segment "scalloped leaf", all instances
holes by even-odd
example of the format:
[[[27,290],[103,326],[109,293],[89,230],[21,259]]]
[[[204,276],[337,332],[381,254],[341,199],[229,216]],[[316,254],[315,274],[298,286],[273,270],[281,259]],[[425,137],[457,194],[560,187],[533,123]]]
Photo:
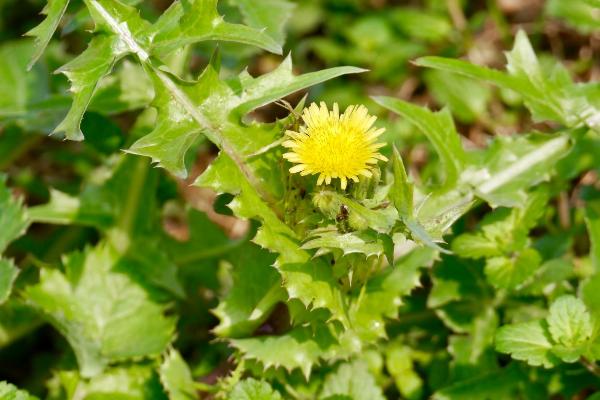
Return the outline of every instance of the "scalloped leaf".
[[[531,321],[529,322],[520,323],[503,326],[499,329],[496,335],[496,350],[503,353],[511,354],[512,358],[525,361],[530,365],[535,366],[542,366],[549,368],[557,365],[559,360],[552,352],[552,339],[545,321]]]
[[[372,400],[385,400],[382,390],[378,385],[374,377],[370,372],[367,364],[364,361],[356,360],[350,363],[342,364],[333,372],[326,376],[320,395],[321,399],[330,398],[338,398],[335,396],[343,396],[344,399],[359,400],[367,399]]]
[[[38,400],[38,398],[29,394],[26,391],[18,389],[17,387],[5,381],[0,381],[0,398],[10,400]]]
[[[77,371],[67,370],[60,370],[55,372],[53,377],[48,384],[52,389],[66,394],[70,399],[75,395],[80,396],[84,399],[112,400],[119,399],[139,399],[168,400],[167,396],[164,392],[155,367],[152,363],[129,363],[109,368],[102,373],[88,379],[80,375]]]
[[[247,378],[237,383],[229,394],[228,399],[231,400],[281,400],[283,399],[279,393],[275,390],[264,380],[259,381],[252,378]]]
[[[101,243],[95,248],[88,249],[83,253],[74,253],[65,259],[65,274],[56,270],[45,269],[41,270],[40,282],[25,289],[24,294],[28,302],[38,310],[68,340],[76,355],[82,376],[90,377],[101,373],[109,363],[135,358],[152,357],[162,353],[172,340],[175,327],[175,318],[165,316],[167,307],[154,301],[152,295],[136,282],[135,271],[121,269],[116,272],[115,268],[119,254],[107,244]]]

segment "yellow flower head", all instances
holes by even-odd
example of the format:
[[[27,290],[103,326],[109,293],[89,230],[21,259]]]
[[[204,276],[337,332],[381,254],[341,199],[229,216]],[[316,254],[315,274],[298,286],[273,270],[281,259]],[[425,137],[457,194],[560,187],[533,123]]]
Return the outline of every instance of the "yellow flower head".
[[[385,129],[372,127],[377,117],[369,115],[366,106],[350,106],[340,115],[337,103],[333,104],[333,110],[329,111],[325,103],[321,102],[319,106],[315,103],[304,109],[302,117],[305,125],[300,127],[299,132],[287,130],[286,135],[291,139],[284,141],[283,146],[292,150],[282,156],[296,165],[290,168],[290,173],[298,173],[302,175],[319,174],[317,184],[330,183],[333,178],[340,178],[342,190],[346,188],[348,179],[358,182],[359,176],[372,177],[371,168],[380,160],[387,161],[387,158],[377,151],[386,144],[376,142],[377,137],[381,135]]]

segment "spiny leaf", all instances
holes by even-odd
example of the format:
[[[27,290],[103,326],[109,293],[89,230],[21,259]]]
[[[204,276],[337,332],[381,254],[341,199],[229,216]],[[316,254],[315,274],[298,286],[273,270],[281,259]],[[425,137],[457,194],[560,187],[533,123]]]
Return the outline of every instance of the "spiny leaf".
[[[344,255],[356,253],[365,255],[367,258],[373,256],[382,256],[385,252],[385,245],[379,235],[372,231],[358,232],[353,232],[340,234],[335,227],[316,229],[309,233],[308,240],[302,246],[303,249],[317,249],[316,256],[321,255],[336,249],[341,250]]]
[[[28,66],[28,70],[30,70],[43,53],[52,36],[56,30],[61,19],[64,14],[69,3],[69,0],[49,0],[42,11],[42,13],[46,16],[41,23],[26,33],[26,35],[35,37],[35,52]]]
[[[287,297],[278,272],[272,266],[276,256],[250,243],[230,256],[234,265],[232,287],[213,312],[221,322],[214,329],[215,334],[224,337],[242,337],[250,335],[264,322],[278,302],[284,301]]]
[[[154,131],[134,144],[128,151],[137,154],[150,156],[153,160],[179,176],[186,176],[184,157],[191,145],[202,134],[223,150],[238,166],[259,190],[263,186],[245,164],[244,158],[276,140],[275,134],[280,134],[280,129],[257,129],[240,123],[241,117],[256,108],[272,102],[295,92],[341,75],[362,72],[363,70],[350,67],[341,67],[295,76],[292,70],[291,58],[287,57],[277,69],[256,79],[244,72],[229,85],[219,79],[217,71],[209,64],[195,84],[180,83],[160,70],[149,70],[153,79],[156,95],[155,105],[159,112],[159,123]],[[254,136],[248,134],[251,128]]]
[[[297,327],[287,333],[277,336],[261,336],[252,338],[236,339],[231,340],[232,346],[241,351],[243,358],[260,362],[265,369],[282,367],[289,371],[299,368],[307,378],[314,365],[319,363],[322,358],[327,359],[343,355],[336,334],[333,330],[333,325],[327,326],[319,324],[313,329],[306,327]]]
[[[159,373],[161,382],[166,391],[169,395],[169,400],[193,400],[197,398],[194,380],[188,366],[177,350],[171,348],[164,357],[163,361],[159,368]]]
[[[331,314],[333,319],[340,321],[343,325],[348,326],[348,320],[342,293],[332,271],[331,267],[320,258],[311,260],[310,254],[300,248],[298,243],[282,232],[278,232],[270,226],[265,224],[259,231],[254,240],[258,244],[270,250],[280,254],[275,265],[281,275],[284,286],[290,298],[297,298],[308,308],[326,308]]]
[[[83,115],[89,104],[100,79],[109,74],[118,57],[114,54],[114,48],[118,43],[118,38],[113,36],[105,35],[96,35],[90,42],[87,49],[72,61],[60,68],[58,72],[65,74],[71,82],[71,88],[70,90],[73,95],[73,103],[67,115],[58,126],[54,130],[55,134],[64,134],[68,140],[83,140],[84,138],[80,126]]]
[[[228,23],[217,13],[217,0],[194,0],[190,1],[176,1],[171,6],[158,20],[152,28],[151,36],[154,37],[153,44],[153,52],[167,52],[185,45],[210,40],[229,41],[256,46],[276,54],[281,54],[282,50],[280,45],[270,36],[261,29],[256,29],[244,25]]]
[[[398,310],[402,302],[402,297],[410,294],[412,290],[420,285],[420,269],[431,265],[436,254],[431,248],[422,247],[414,250],[380,273],[372,277],[365,285],[364,291],[360,291],[350,308],[349,314],[353,329],[364,343],[370,343],[387,336],[385,329],[385,318],[394,319],[398,317]]]

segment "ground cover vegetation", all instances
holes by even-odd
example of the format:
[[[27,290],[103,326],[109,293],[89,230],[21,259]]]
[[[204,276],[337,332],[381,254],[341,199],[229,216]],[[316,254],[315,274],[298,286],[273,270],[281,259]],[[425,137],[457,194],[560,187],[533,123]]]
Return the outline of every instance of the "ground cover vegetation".
[[[600,2],[596,0],[440,0],[408,1],[376,0],[151,0],[0,0],[0,399],[170,399],[293,400],[464,399],[600,399]]]

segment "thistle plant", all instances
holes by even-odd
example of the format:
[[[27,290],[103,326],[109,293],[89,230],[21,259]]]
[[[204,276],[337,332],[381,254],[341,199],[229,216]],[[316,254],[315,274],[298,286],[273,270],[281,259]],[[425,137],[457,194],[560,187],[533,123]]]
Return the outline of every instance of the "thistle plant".
[[[465,26],[460,5],[442,12],[437,1],[421,9],[389,7],[389,12],[355,10],[349,31],[345,19],[312,18],[330,27],[331,37],[304,41],[292,55],[282,56],[288,22],[298,36],[300,19],[290,19],[293,13],[311,13],[311,6],[286,0],[251,1],[181,0],[164,5],[122,0],[48,1],[42,22],[27,33],[34,38],[0,45],[0,87],[6,87],[7,100],[0,99],[0,255],[0,347],[13,366],[17,357],[33,357],[40,368],[0,383],[0,398],[25,398],[72,399],[374,399],[492,399],[579,398],[600,389],[600,218],[599,195],[600,91],[589,59],[570,69],[547,53],[540,59],[524,30],[502,31],[511,45],[504,69],[494,69],[459,59],[430,55],[466,53],[479,18]],[[355,86],[371,85],[373,79],[384,79],[371,92],[400,95],[347,97]],[[51,342],[51,357],[36,358],[37,340]],[[300,51],[308,48],[332,68],[307,66],[310,55]],[[346,11],[337,5],[310,4],[337,17]],[[87,46],[77,54],[66,53],[52,37],[61,29],[69,52]],[[593,0],[576,0],[578,11],[598,7]],[[556,1],[549,1],[547,16],[564,14]],[[594,21],[586,17],[580,35],[586,35]],[[421,88],[430,106],[416,105]],[[268,107],[286,103],[284,115]],[[565,23],[578,25],[569,13]]]

